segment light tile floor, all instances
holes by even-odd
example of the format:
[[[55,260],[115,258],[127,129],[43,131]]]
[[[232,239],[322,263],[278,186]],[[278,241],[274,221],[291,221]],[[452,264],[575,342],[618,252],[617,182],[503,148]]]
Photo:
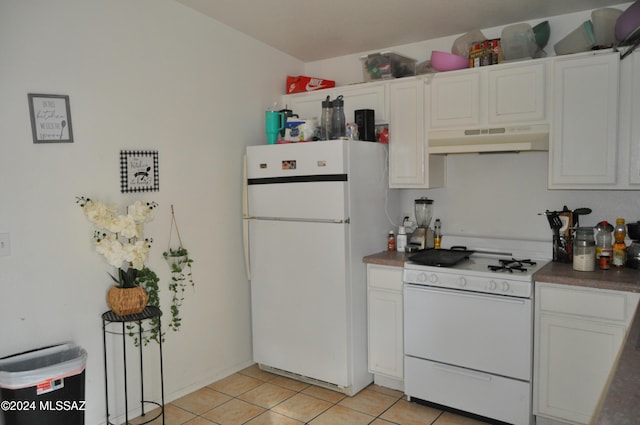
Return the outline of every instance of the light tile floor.
[[[172,425],[305,425],[454,425],[481,425],[486,423],[477,420],[407,401],[401,392],[372,384],[351,398],[343,394],[276,375],[260,370],[256,364],[239,372],[185,396],[165,406],[165,425]],[[132,425],[146,421],[144,417],[133,419]],[[162,424],[159,417],[152,425]]]

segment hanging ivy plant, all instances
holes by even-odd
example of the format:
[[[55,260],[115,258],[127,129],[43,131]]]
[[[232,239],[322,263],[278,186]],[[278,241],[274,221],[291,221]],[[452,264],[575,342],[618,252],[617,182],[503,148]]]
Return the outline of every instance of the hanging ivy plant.
[[[178,331],[181,325],[180,309],[184,299],[185,288],[188,286],[194,287],[195,284],[192,278],[192,265],[193,261],[189,256],[186,248],[181,246],[176,249],[170,249],[162,254],[171,267],[171,281],[168,286],[171,292],[171,320],[168,327],[174,331]]]

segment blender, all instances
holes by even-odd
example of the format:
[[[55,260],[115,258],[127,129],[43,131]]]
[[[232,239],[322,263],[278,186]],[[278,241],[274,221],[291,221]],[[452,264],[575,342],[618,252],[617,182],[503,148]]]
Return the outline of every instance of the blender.
[[[415,200],[414,206],[417,228],[412,232],[406,249],[410,252],[422,250],[434,247],[434,231],[429,227],[432,217],[432,209],[433,201],[425,197]]]

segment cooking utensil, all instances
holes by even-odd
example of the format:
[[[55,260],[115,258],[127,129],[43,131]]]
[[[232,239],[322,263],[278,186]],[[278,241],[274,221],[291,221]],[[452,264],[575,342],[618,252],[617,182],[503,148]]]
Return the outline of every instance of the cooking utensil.
[[[467,250],[462,247],[452,247],[452,249],[428,249],[420,252],[410,257],[409,260],[416,263],[429,266],[444,267],[451,267],[466,258],[472,255],[474,251]]]

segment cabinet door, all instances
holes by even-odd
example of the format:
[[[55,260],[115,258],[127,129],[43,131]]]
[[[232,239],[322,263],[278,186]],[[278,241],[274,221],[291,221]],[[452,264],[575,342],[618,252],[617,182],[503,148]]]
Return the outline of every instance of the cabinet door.
[[[626,116],[630,117],[630,136],[629,183],[634,185],[640,184],[640,120],[637,118],[640,117],[640,52],[636,52],[623,60],[631,62],[631,96],[630,113]]]
[[[296,114],[301,118],[309,118],[316,117],[319,119],[321,115],[322,106],[321,102],[329,95],[333,100],[339,95],[343,95],[345,115],[347,122],[354,122],[355,116],[354,111],[361,109],[373,109],[376,122],[387,122],[388,118],[386,110],[385,97],[385,85],[380,83],[364,84],[352,87],[344,87],[320,90],[315,92],[286,95],[282,97],[282,105],[286,105]]]
[[[542,62],[534,65],[502,67],[498,69],[487,69],[488,87],[488,124],[516,123],[521,122],[541,121],[545,119],[545,69],[546,63]]]
[[[389,99],[390,119],[389,132],[390,136],[389,149],[389,175],[390,187],[403,187],[412,186],[421,187],[427,184],[425,171],[427,154],[424,141],[425,136],[423,123],[424,105],[422,86],[422,80],[410,80],[408,81],[391,83],[389,89]]]
[[[539,368],[536,374],[538,383],[537,400],[539,414],[582,424],[589,424],[593,415],[624,337],[625,327],[621,325],[608,324],[571,317],[542,313],[539,317]]]
[[[430,128],[450,128],[480,124],[481,117],[480,102],[480,71],[466,71],[462,74],[454,75],[437,74],[431,82],[430,109]]]
[[[444,183],[444,156],[428,155],[428,142],[425,132],[425,99],[426,93],[424,79],[410,79],[405,81],[391,82],[389,86],[389,108],[390,112],[389,129],[390,134],[389,149],[389,187],[394,188],[424,188],[441,187]]]
[[[583,189],[611,187],[616,181],[619,72],[620,62],[619,53],[610,53],[558,59],[554,63],[554,111],[552,137],[550,144],[549,184],[550,188],[570,188]]]
[[[368,305],[369,369],[371,373],[381,374],[392,378],[403,379],[403,309],[402,286],[402,268],[380,267],[368,265]]]

